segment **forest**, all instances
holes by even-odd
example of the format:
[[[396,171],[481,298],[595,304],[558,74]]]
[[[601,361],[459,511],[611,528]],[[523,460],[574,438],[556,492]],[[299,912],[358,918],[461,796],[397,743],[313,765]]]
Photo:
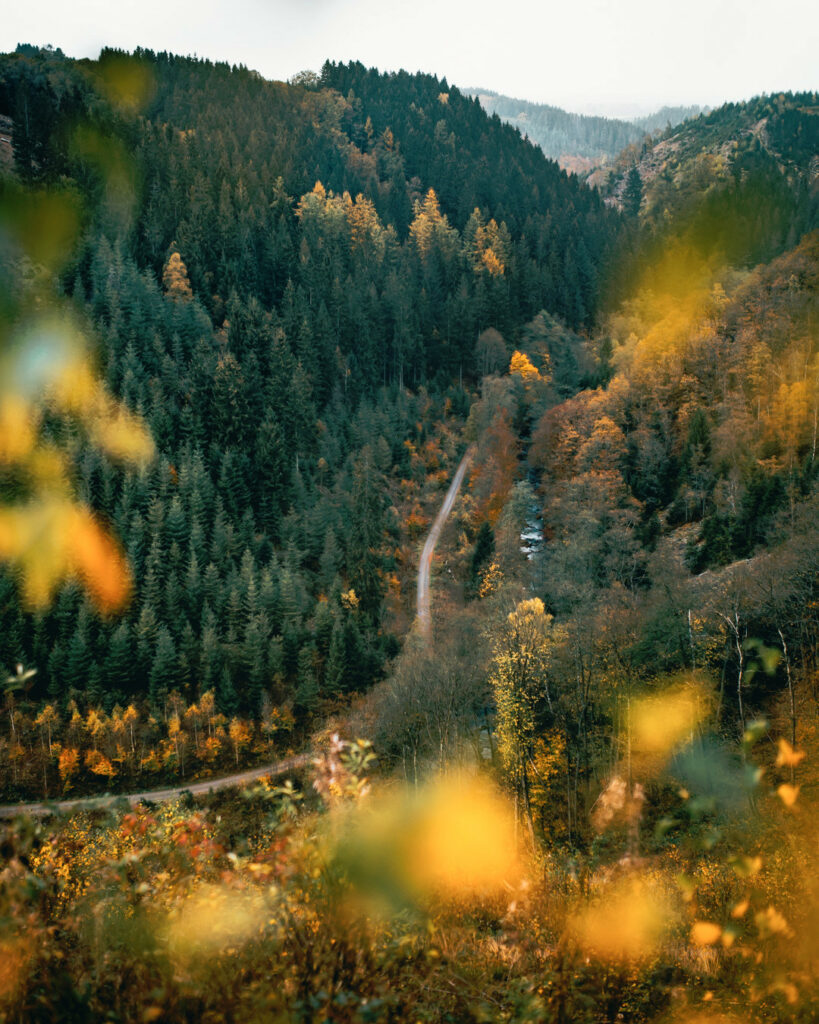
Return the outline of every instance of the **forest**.
[[[0,1020],[476,1021],[810,1022],[819,1004],[815,823],[819,649],[819,181],[819,96],[787,93],[724,106],[647,138],[637,130],[605,173],[585,183],[445,79],[334,62],[279,83],[246,68],[142,49],[75,61],[59,50],[24,45],[0,58],[0,651],[4,702],[0,744]],[[467,476],[433,558],[432,634],[414,626],[418,555],[461,459]],[[129,803],[115,798],[287,762],[288,770],[230,790]],[[18,802],[101,798],[31,816]]]

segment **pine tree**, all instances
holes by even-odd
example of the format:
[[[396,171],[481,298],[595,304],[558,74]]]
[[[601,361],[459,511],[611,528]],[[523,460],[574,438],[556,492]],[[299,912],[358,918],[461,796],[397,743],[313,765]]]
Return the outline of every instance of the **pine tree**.
[[[636,165],[633,165],[630,170],[627,177],[625,189],[623,195],[623,206],[626,213],[630,216],[636,218],[640,211],[643,197],[643,189],[641,176]]]
[[[149,675],[149,699],[154,708],[162,708],[169,692],[178,687],[178,664],[175,644],[168,628],[163,625],[158,628],[155,653],[153,658]]]

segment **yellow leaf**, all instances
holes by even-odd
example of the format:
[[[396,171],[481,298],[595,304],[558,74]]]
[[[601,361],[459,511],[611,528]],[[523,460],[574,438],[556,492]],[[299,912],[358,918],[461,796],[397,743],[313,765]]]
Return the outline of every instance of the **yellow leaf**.
[[[737,919],[742,917],[747,912],[750,902],[747,898],[745,898],[735,905],[732,910],[731,913],[732,918]]]
[[[796,767],[806,756],[804,751],[796,751],[787,740],[781,737],[778,741],[778,752],[775,764],[779,767]]]
[[[755,915],[755,922],[762,935],[782,934],[788,936],[793,934],[784,916],[774,907],[771,904],[766,910]]]
[[[712,945],[718,941],[722,934],[722,930],[721,926],[712,922],[698,921],[692,926],[690,939],[693,944],[701,946],[705,946]]]
[[[777,794],[780,798],[785,806],[789,808],[795,804],[799,794],[800,787],[787,784],[781,784],[777,790]]]
[[[662,893],[639,881],[633,880],[613,887],[602,901],[593,903],[570,921],[570,930],[574,938],[587,953],[611,962],[634,960],[652,956],[659,946],[670,921],[670,909]]]
[[[645,755],[665,756],[691,736],[707,714],[708,708],[707,696],[698,685],[684,685],[671,686],[663,691],[632,701],[631,709],[632,742],[634,750]]]

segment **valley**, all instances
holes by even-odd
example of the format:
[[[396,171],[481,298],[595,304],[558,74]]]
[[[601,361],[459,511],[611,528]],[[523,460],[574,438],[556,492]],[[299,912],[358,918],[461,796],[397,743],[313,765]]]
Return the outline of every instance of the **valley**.
[[[25,44],[0,57],[0,660],[4,690],[0,739],[0,1020],[587,1022],[796,1024],[816,1017],[816,802],[819,647],[819,101],[815,92],[765,94],[712,108],[667,110],[641,124],[591,118],[455,86],[442,77],[333,59],[284,83],[239,65],[141,48],[72,60],[62,50]],[[590,163],[583,176],[560,168],[553,155]]]

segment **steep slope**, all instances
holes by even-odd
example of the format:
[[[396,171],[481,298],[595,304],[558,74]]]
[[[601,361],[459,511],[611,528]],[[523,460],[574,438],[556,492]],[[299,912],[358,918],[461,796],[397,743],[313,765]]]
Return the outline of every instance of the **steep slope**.
[[[593,179],[614,206],[634,208],[635,198],[645,224],[655,231],[686,231],[699,247],[719,248],[728,261],[745,263],[769,258],[795,244],[804,232],[816,225],[819,172],[819,103],[814,92],[762,97],[743,103],[726,105],[664,133],[659,139],[644,144],[641,150],[624,152],[612,170],[594,174]],[[639,189],[636,196],[631,168],[639,173]]]

